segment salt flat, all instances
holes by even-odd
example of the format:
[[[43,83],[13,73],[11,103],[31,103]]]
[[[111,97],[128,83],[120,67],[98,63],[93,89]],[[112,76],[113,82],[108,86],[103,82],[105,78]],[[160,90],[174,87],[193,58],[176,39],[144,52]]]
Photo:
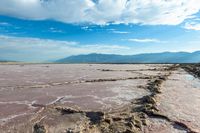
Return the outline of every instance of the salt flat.
[[[160,86],[161,94],[156,94],[156,104],[152,104],[158,108],[157,113],[161,113],[170,119],[175,120],[180,122],[192,119],[191,125],[189,122],[184,123],[196,131],[200,128],[197,118],[199,118],[198,110],[199,106],[199,79],[192,80],[192,76],[178,66],[173,70],[174,65],[162,64],[88,64],[7,64],[5,65],[0,65],[0,128],[1,132],[37,132],[41,131],[48,132],[65,132],[69,131],[94,132],[122,132],[126,131],[151,132],[160,132],[160,128],[164,131],[179,132],[184,132],[188,129],[175,129],[171,122],[153,117],[153,111],[151,118],[147,110],[153,110],[148,108],[145,110],[136,108],[143,108],[150,104],[148,100],[144,102],[144,98],[153,94],[155,90],[147,88],[151,82],[156,84],[155,80],[160,80],[164,83]],[[130,118],[133,119],[132,126],[128,124]],[[183,112],[185,108],[189,109],[188,112]],[[140,124],[142,127],[138,127],[138,120]],[[194,110],[193,114],[188,113]],[[147,120],[146,124],[142,122]],[[189,92],[190,96],[186,97]],[[138,103],[138,100],[143,102]],[[193,87],[190,91],[191,85]],[[141,115],[146,117],[141,117]]]

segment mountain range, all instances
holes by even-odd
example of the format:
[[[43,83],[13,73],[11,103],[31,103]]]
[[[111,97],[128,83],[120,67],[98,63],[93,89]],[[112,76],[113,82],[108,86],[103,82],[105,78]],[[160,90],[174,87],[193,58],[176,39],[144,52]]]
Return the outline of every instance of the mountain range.
[[[197,51],[192,53],[186,52],[171,52],[155,53],[151,53],[132,55],[125,55],[107,54],[99,54],[95,53],[84,55],[79,55],[67,57],[56,61],[56,63],[200,63],[200,51]]]

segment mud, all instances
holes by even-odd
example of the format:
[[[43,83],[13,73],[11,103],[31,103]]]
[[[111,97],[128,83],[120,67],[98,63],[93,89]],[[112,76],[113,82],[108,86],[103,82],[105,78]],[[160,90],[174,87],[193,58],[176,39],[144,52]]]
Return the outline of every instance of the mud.
[[[114,65],[103,64],[99,65],[93,64],[71,65],[57,64],[35,65],[23,65],[0,65],[1,72],[0,85],[0,131],[3,133],[14,132],[19,133],[24,132],[29,133],[76,133],[80,132],[85,133],[171,133],[199,133],[200,126],[199,119],[199,90],[199,79],[188,78],[189,73],[193,74],[194,69],[188,69],[188,66],[174,65],[160,65],[156,64],[146,65]],[[188,92],[192,95],[187,98]],[[194,73],[195,77],[197,72]],[[188,91],[192,86],[193,88]]]

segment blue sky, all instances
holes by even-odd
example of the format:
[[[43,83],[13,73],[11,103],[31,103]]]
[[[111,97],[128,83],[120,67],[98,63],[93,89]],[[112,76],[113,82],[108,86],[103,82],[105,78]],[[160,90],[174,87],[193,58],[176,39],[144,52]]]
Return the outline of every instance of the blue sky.
[[[179,0],[179,2],[162,0],[142,0],[140,1],[134,0],[60,0],[0,0],[0,59],[11,60],[37,62],[60,59],[72,55],[94,53],[116,54],[129,55],[143,53],[149,53],[170,51],[173,52],[184,51],[191,52],[200,50],[200,5],[198,4],[198,0]]]

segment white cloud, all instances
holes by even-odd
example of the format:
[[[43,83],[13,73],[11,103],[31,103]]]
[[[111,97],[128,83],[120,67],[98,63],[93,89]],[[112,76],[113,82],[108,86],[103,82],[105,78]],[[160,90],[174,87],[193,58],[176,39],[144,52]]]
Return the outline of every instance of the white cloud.
[[[200,7],[199,0],[99,0],[95,3],[94,0],[0,0],[0,14],[13,16],[21,18],[38,20],[51,19],[67,23],[91,23],[95,24],[122,23],[137,23],[151,25],[177,25],[181,23],[185,20],[194,16],[199,11]]]
[[[35,62],[41,61],[54,60],[66,57],[72,55],[82,54],[97,53],[108,53],[115,54],[113,53],[120,54],[125,53],[129,48],[130,47],[115,45],[98,44],[92,45],[81,45],[80,46],[78,42],[65,41],[61,41],[45,39],[31,38],[24,38],[26,37],[21,38],[17,37],[5,36],[0,35],[0,43],[1,41],[0,50],[0,59],[14,60],[23,61],[37,61]]]
[[[126,31],[122,31],[115,29],[106,29],[109,33],[122,34],[128,34],[132,32]]]
[[[200,31],[200,23],[196,22],[189,22],[185,24],[184,28],[190,30],[195,30]]]
[[[10,26],[12,25],[6,22],[0,22],[0,26]]]
[[[81,27],[82,30],[87,31],[92,31],[94,30],[90,27],[88,26],[85,26]]]
[[[113,32],[112,30],[112,33],[119,34],[129,34],[131,32],[123,31],[118,31],[114,30]]]
[[[159,43],[164,42],[157,39],[149,38],[139,39],[135,38],[133,39],[129,39],[127,40],[131,42],[144,43]]]
[[[65,32],[59,29],[57,29],[53,27],[52,27],[48,29],[50,30],[49,31],[53,33],[63,33]]]

